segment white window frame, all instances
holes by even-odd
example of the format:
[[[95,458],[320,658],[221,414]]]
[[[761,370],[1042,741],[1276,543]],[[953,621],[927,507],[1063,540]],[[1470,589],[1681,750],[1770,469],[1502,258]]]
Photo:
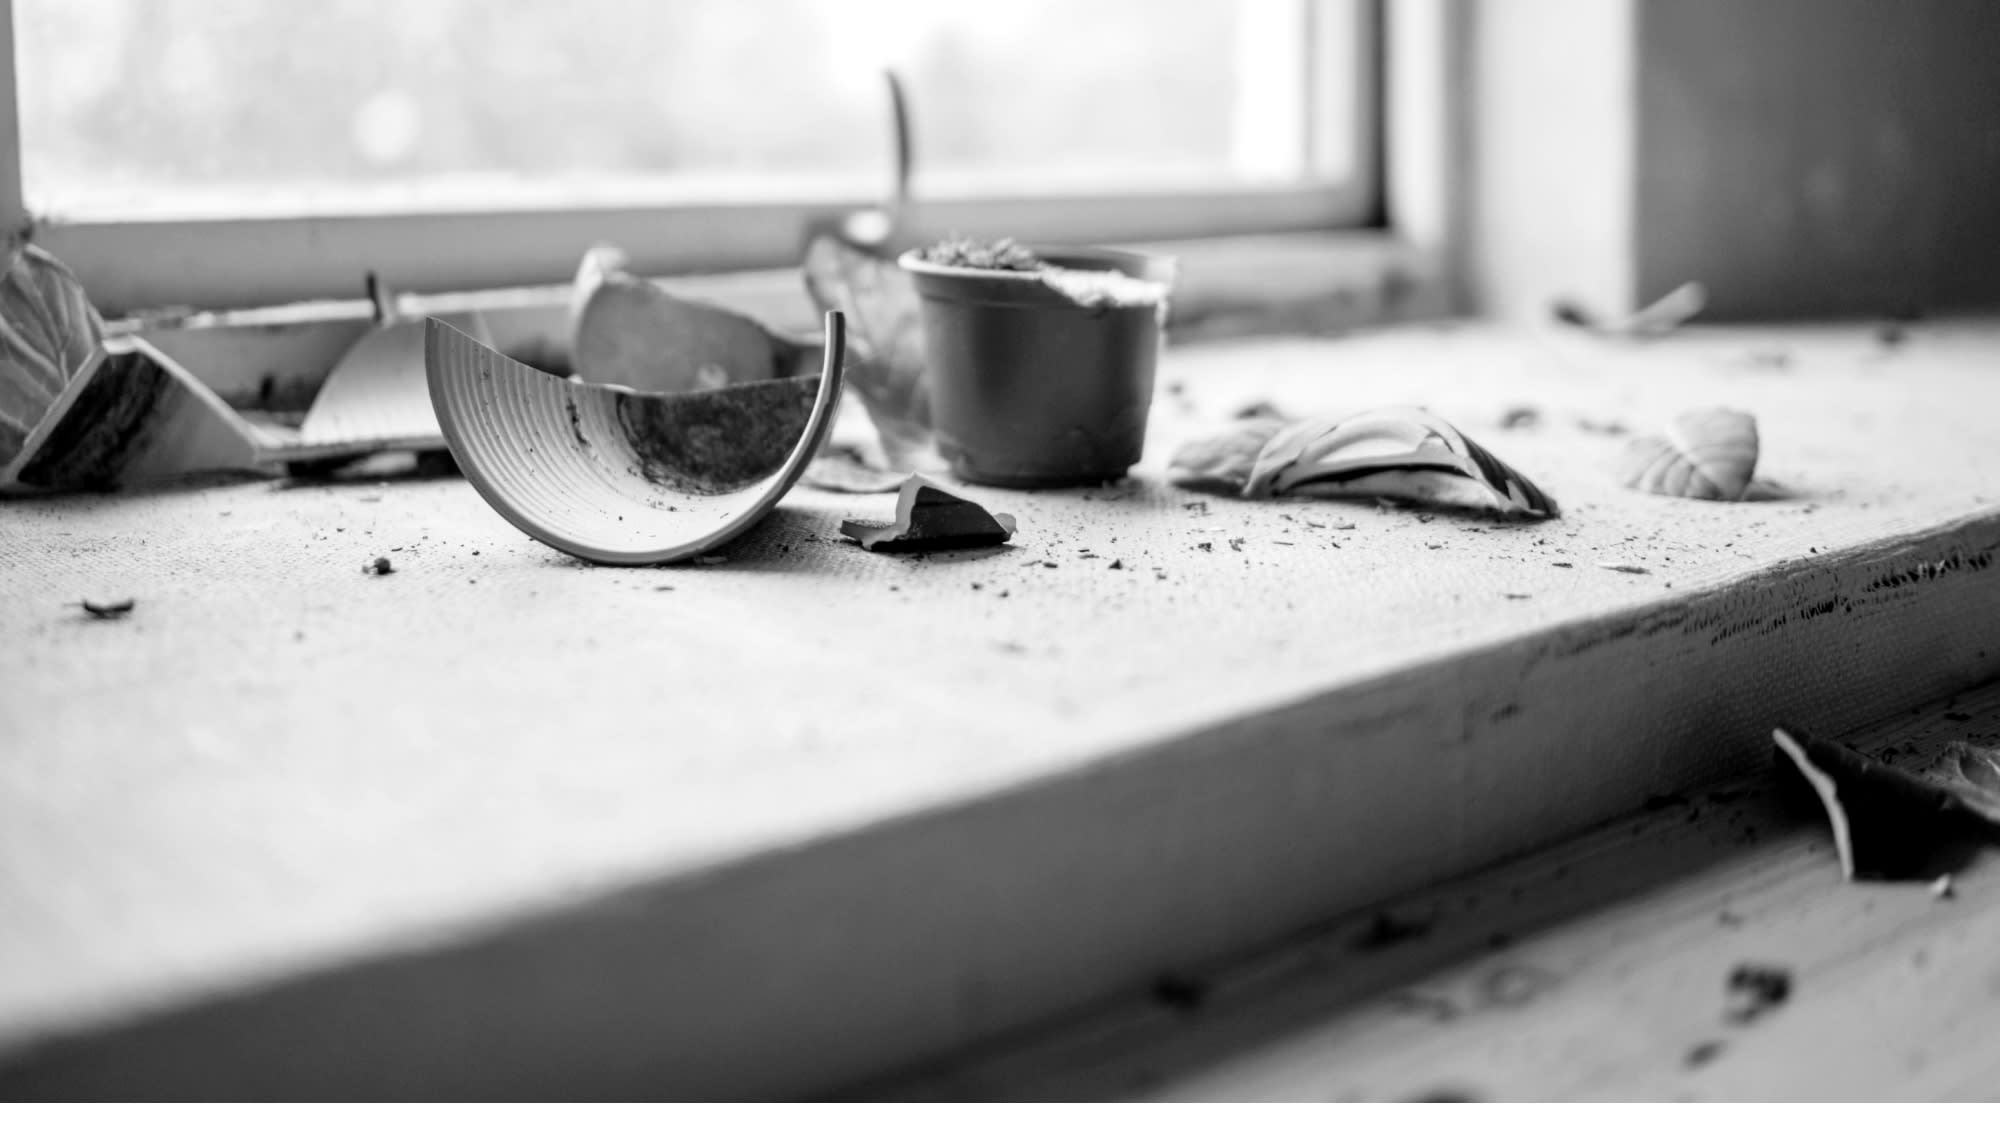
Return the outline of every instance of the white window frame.
[[[808,228],[878,200],[821,198],[717,202],[683,201],[647,206],[267,219],[48,223],[35,238],[80,274],[99,306],[115,314],[166,307],[219,309],[257,307],[357,295],[371,270],[410,292],[461,292],[547,283],[569,278],[581,247],[600,242],[618,244],[642,272],[661,274],[715,273],[795,264]],[[1306,6],[1309,74],[1308,137],[1334,132],[1329,116],[1346,105],[1357,141],[1352,175],[1343,180],[1274,187],[1107,195],[997,196],[916,200],[904,215],[912,236],[929,238],[964,230],[1004,231],[1034,241],[1154,242],[1173,239],[1341,230],[1379,225],[1383,207],[1381,53],[1365,47],[1382,40],[1382,0],[1363,0],[1354,6],[1362,69],[1350,98],[1334,93],[1348,76],[1332,72],[1330,21],[1347,17],[1335,0],[1296,0]],[[25,226],[11,0],[0,0],[0,205],[9,231]]]

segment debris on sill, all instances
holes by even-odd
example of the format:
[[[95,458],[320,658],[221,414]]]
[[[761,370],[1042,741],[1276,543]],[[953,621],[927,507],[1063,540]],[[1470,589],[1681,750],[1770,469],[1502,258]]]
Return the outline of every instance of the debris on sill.
[[[22,330],[0,343],[0,387],[28,408],[22,416],[0,411],[0,492],[97,490],[214,475],[269,475],[295,464],[299,475],[322,475],[356,458],[387,450],[438,450],[445,444],[430,406],[422,349],[422,326],[395,320],[390,299],[370,275],[379,322],[341,358],[297,428],[255,426],[171,358],[137,335],[106,335],[103,322],[72,273],[35,245],[17,247],[0,286],[0,318]],[[484,327],[474,316],[461,320],[477,332]]]
[[[861,450],[850,447],[833,448],[813,460],[806,470],[802,483],[826,491],[853,494],[873,494],[897,491],[911,475],[911,471],[877,467],[870,463]]]
[[[1017,524],[1013,515],[992,513],[976,502],[948,491],[925,476],[913,475],[900,487],[895,518],[891,523],[851,520],[842,522],[841,532],[867,550],[880,552],[946,550],[993,546],[1008,542],[1016,532]],[[1043,566],[1052,567],[1056,564],[1044,562]]]
[[[587,561],[620,565],[653,565],[709,554],[761,520],[804,474],[811,455],[830,433],[842,385],[846,322],[838,312],[827,314],[820,374],[736,381],[711,390],[649,391],[556,378],[515,361],[435,319],[428,326],[427,354],[433,398],[460,468],[488,502],[531,537]],[[702,369],[691,345],[682,346],[682,368]]]
[[[1624,487],[1659,495],[1698,500],[1732,502],[1745,499],[1751,488],[1759,453],[1759,436],[1754,416],[1741,411],[1719,408],[1683,413],[1661,433],[1634,438],[1624,450],[1615,472]]]
[[[1726,1000],[1725,1018],[1729,1023],[1742,1025],[1754,1022],[1787,1002],[1794,988],[1791,970],[1782,966],[1745,962],[1733,967],[1726,981]]]
[[[806,370],[819,348],[774,332],[751,317],[701,301],[679,297],[652,280],[637,277],[626,271],[627,256],[615,247],[597,245],[584,254],[574,281],[569,319],[575,380],[643,392],[702,392],[795,376]]]
[[[1558,505],[1538,486],[1439,417],[1416,408],[1387,408],[1339,418],[1316,418],[1283,425],[1262,417],[1239,423],[1219,434],[1187,443],[1174,456],[1169,468],[1169,481],[1190,489],[1233,492],[1248,498],[1303,496],[1407,501],[1430,506],[1468,508],[1533,519],[1556,518]]]
[[[289,464],[294,475],[314,475],[353,459],[388,452],[429,452],[445,450],[446,442],[432,408],[426,376],[424,322],[401,314],[397,296],[372,271],[364,279],[374,313],[373,324],[338,360],[317,391],[295,434],[288,435],[269,458]],[[482,315],[474,312],[443,317],[444,321],[491,346],[492,335]]]
[[[1933,879],[1937,864],[1950,861],[1952,851],[2000,825],[2000,749],[1956,740],[1903,766],[1877,761],[1841,744],[1819,739],[1795,727],[1780,726],[1772,731],[1778,754],[1809,786],[1829,820],[1844,878]]]
[[[1608,320],[1593,313],[1572,299],[1559,298],[1551,305],[1551,315],[1557,322],[1608,338],[1636,339],[1655,338],[1669,334],[1700,313],[1706,304],[1706,288],[1698,282],[1688,282],[1676,288],[1658,300],[1621,320]]]
[[[829,236],[820,236],[809,244],[801,270],[806,291],[821,314],[838,310],[849,318],[853,331],[846,377],[876,430],[886,462],[880,469],[928,472],[943,468],[934,450],[929,385],[924,378],[925,362],[921,306],[912,278],[893,261]]]
[[[131,597],[116,601],[100,602],[89,599],[82,599],[78,604],[92,620],[118,620],[127,617],[135,607],[137,601]]]

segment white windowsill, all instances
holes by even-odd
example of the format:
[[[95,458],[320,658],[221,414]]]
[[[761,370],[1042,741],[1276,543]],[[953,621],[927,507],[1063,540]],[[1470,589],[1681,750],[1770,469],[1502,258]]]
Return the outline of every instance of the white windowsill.
[[[8,878],[9,926],[0,931],[0,1091],[31,1093],[709,1096],[805,1094],[934,1057],[1572,832],[1665,792],[1765,761],[1771,720],[1802,715],[1833,732],[1995,675],[2000,658],[1986,625],[2000,614],[2000,451],[1982,438],[1999,338],[1991,325],[1925,325],[1891,351],[1865,330],[1697,330],[1645,347],[1477,328],[1392,331],[1344,341],[1223,342],[1169,351],[1147,462],[1124,488],[1042,494],[967,490],[1022,521],[1010,550],[924,560],[869,556],[839,538],[836,525],[885,501],[799,490],[721,566],[636,571],[580,567],[509,529],[460,482],[276,490],[268,486],[11,503],[3,608],[26,642],[0,647],[8,770],[0,775],[0,847],[33,860]],[[1247,504],[1168,489],[1159,472],[1174,443],[1255,397],[1327,412],[1416,399],[1457,421],[1563,501],[1565,519],[1529,528],[1330,503]],[[1694,400],[1730,400],[1759,414],[1770,475],[1794,491],[1773,504],[1679,505],[1621,490],[1597,469],[1612,443],[1579,418],[1643,424]],[[78,587],[137,595],[138,615],[116,627],[75,623]],[[1740,359],[1775,345],[1794,357],[1782,379]],[[1542,409],[1541,428],[1501,430],[1496,419],[1523,403]],[[394,577],[359,576],[360,562],[399,545]]]

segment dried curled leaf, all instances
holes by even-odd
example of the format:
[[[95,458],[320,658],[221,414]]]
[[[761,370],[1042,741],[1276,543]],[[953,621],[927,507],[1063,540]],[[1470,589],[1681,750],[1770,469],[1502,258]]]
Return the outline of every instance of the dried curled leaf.
[[[1700,313],[1706,304],[1706,288],[1698,282],[1688,282],[1622,320],[1609,320],[1599,317],[1572,300],[1558,300],[1553,306],[1553,315],[1559,321],[1603,336],[1635,338],[1664,336]]]
[[[1778,750],[1808,782],[1828,815],[1844,875],[1850,879],[1868,876],[1898,877],[1921,873],[1941,843],[1973,821],[2000,827],[2000,750],[1956,741],[1937,752],[1906,764],[1889,764],[1794,728],[1778,727],[1772,733]]]
[[[12,460],[20,451],[27,438],[103,338],[103,324],[79,280],[64,264],[38,247],[24,244],[11,250],[5,274],[0,276],[0,465]]]
[[[912,475],[899,490],[896,518],[891,524],[852,520],[842,522],[841,532],[869,551],[945,550],[998,545],[1010,539],[1017,529],[1013,515],[991,513],[979,503],[951,492],[922,475]]]
[[[1169,483],[1194,490],[1240,495],[1248,484],[1260,453],[1271,438],[1286,425],[1277,418],[1260,415],[1246,418],[1220,433],[1186,442],[1174,453],[1167,470]]]
[[[893,262],[824,235],[809,244],[803,266],[804,287],[821,313],[838,310],[846,314],[854,336],[847,371],[848,380],[877,430],[890,469],[926,470],[939,464],[932,450],[932,422],[925,364],[920,301],[910,275]]]
[[[826,491],[856,494],[896,492],[911,475],[908,471],[878,468],[871,463],[861,450],[846,446],[835,446],[820,455],[808,467],[802,483]]]
[[[1719,408],[1683,413],[1661,434],[1644,436],[1631,440],[1617,464],[1616,474],[1624,486],[1646,492],[1691,499],[1732,502],[1743,499],[1751,485],[1759,452],[1759,437],[1754,416],[1740,411]]]
[[[1251,498],[1287,495],[1402,498],[1428,504],[1482,508],[1529,518],[1552,518],[1560,514],[1556,503],[1539,487],[1442,419],[1416,408],[1386,408],[1339,419],[1308,419],[1285,426],[1262,449],[1242,493]]]
[[[750,317],[700,301],[683,298],[626,271],[624,254],[613,248],[600,246],[587,251],[579,267],[571,304],[572,351],[575,371],[581,381],[647,391],[693,391],[794,376],[806,369],[817,350],[779,336]]]

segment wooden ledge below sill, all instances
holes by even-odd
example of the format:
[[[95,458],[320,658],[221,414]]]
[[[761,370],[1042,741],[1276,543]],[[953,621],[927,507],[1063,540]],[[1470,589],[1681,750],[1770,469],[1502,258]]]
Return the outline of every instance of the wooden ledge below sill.
[[[516,534],[458,480],[363,488],[245,486],[11,503],[0,509],[0,902],[0,1092],[18,1096],[775,1096],[821,1092],[955,1052],[1397,894],[1545,845],[1667,793],[1761,765],[1780,718],[1840,731],[2000,675],[2000,450],[1988,438],[2000,328],[1924,325],[1893,347],[1863,329],[1695,330],[1646,346],[1475,327],[1179,348],[1167,355],[1147,463],[1124,485],[1055,494],[966,490],[1022,522],[1008,549],[935,558],[877,558],[839,540],[837,524],[890,501],[801,491],[717,565],[640,571],[583,567]],[[1176,442],[1257,397],[1309,412],[1418,401],[1456,421],[1563,501],[1563,520],[1527,526],[1324,502],[1248,504],[1170,489],[1160,471]],[[1764,470],[1791,498],[1737,506],[1680,503],[1620,490],[1603,471],[1612,420],[1636,427],[1711,401],[1754,410],[1764,435]],[[82,595],[138,598],[125,622],[79,621]],[[1499,428],[1514,406],[1538,408],[1538,428]],[[361,564],[386,553],[397,572],[364,577]]]

